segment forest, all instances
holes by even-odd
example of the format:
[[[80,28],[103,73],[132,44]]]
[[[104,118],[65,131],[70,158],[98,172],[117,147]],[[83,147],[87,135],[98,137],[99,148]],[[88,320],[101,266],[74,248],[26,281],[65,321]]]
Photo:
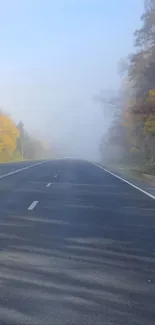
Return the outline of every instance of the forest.
[[[111,121],[107,133],[103,135],[100,147],[103,162],[107,164],[112,162],[114,165],[120,164],[128,166],[132,166],[151,173],[155,173],[155,0],[145,0],[144,5],[144,12],[141,18],[141,28],[134,31],[134,51],[127,58],[123,59],[119,67],[121,78],[121,86],[117,96],[109,96],[107,103],[111,116]]]
[[[0,162],[20,161],[25,160],[34,160],[46,158],[50,156],[50,151],[46,144],[42,141],[30,135],[26,129],[25,129],[24,125],[21,121],[16,125],[12,118],[2,110],[0,112]]]

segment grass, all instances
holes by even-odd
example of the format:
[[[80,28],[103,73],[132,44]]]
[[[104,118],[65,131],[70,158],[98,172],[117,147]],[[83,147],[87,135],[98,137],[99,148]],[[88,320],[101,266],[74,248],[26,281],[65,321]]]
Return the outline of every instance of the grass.
[[[130,172],[136,176],[143,174],[154,175],[155,177],[155,159],[151,158],[150,160],[144,160],[138,163],[135,161],[130,162],[124,161],[120,162],[115,164],[116,163],[110,164],[104,164],[107,166],[112,167],[112,169],[118,169],[125,172]]]

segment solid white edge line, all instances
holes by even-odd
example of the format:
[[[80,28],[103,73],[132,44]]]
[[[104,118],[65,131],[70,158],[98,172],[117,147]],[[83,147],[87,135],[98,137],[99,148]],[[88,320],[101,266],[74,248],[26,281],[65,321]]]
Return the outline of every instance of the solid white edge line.
[[[51,185],[51,183],[49,183],[45,186],[48,187],[52,186]]]
[[[155,196],[148,192],[135,185],[132,183],[121,177],[108,170],[105,168],[104,168],[97,164],[93,162],[91,162],[92,164],[98,167],[108,173],[124,182],[136,189],[148,196],[153,199],[155,199]]]
[[[38,203],[38,201],[33,201],[32,203],[28,208],[28,210],[33,210]]]
[[[24,167],[20,169],[15,170],[5,174],[0,175],[0,179],[5,178],[5,177],[13,175],[20,172],[31,168],[37,166],[41,165],[47,162],[48,161],[45,161],[35,164]]]

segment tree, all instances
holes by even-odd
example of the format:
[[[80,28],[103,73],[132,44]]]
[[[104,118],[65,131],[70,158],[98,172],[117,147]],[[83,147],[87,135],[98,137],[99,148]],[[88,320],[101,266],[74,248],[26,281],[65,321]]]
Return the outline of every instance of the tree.
[[[17,146],[16,155],[18,158],[19,159],[26,160],[30,160],[41,159],[50,155],[51,154],[48,148],[47,144],[33,136],[29,134],[27,130],[25,128],[23,122],[20,121],[17,126],[20,133],[20,135],[17,141]]]
[[[111,148],[110,153],[117,148],[119,152],[120,157],[127,157],[131,160],[136,159],[142,162],[155,159],[155,0],[145,0],[144,13],[141,18],[142,22],[142,25],[140,29],[135,31],[135,52],[130,55],[126,61],[121,61],[121,73],[123,70],[125,77],[125,83],[122,84],[121,91],[123,100],[118,105],[114,102],[115,111],[117,111],[117,116],[114,115],[107,133],[106,139],[102,140],[101,147],[104,151],[106,147]],[[120,108],[116,110],[116,106]]]
[[[19,131],[19,138],[17,139],[17,143],[16,154],[17,158],[22,159],[23,161],[24,157],[24,144],[25,132],[24,125],[22,121],[20,121],[17,125],[17,127]]]
[[[145,0],[144,3],[145,11],[141,18],[142,22],[142,27],[138,30],[136,30],[134,34],[135,36],[135,43],[136,47],[145,48],[151,47],[155,45],[155,0]]]
[[[14,122],[8,115],[1,111],[0,114],[0,160],[3,161],[7,161],[10,159],[12,159],[14,151],[15,151],[16,147],[17,138],[19,137],[19,131]]]

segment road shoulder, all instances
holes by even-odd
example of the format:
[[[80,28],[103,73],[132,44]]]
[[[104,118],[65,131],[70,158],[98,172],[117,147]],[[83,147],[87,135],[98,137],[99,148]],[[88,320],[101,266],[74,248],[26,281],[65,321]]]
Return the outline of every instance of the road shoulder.
[[[124,168],[114,166],[110,165],[111,166],[104,165],[100,163],[99,164],[95,164],[97,165],[101,168],[102,168],[106,171],[111,173],[113,176],[117,177],[123,181],[136,188],[145,194],[149,196],[154,199],[155,199],[155,178],[154,176],[145,174]]]

